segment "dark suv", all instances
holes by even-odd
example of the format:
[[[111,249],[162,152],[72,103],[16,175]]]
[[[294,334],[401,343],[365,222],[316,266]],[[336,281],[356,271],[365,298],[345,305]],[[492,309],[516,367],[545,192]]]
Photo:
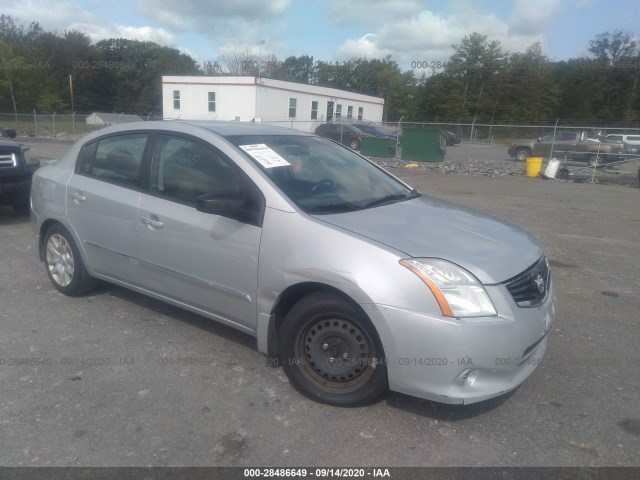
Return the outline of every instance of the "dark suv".
[[[326,123],[319,126],[315,129],[315,134],[321,136],[329,138],[349,147],[353,150],[359,150],[362,138],[375,136],[366,133],[351,125],[345,124]]]
[[[41,165],[35,152],[29,147],[24,146],[9,138],[3,137],[0,140],[0,205],[12,205],[17,212],[23,214],[29,213],[30,209],[30,196],[31,180],[34,172]]]

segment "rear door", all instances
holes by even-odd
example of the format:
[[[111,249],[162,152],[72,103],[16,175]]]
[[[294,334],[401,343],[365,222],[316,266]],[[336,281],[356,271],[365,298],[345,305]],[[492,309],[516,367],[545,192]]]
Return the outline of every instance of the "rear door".
[[[139,257],[144,287],[169,298],[203,310],[223,320],[255,330],[258,256],[261,233],[260,226],[202,212],[196,210],[196,198],[203,194],[246,189],[249,180],[232,161],[211,145],[191,137],[172,134],[160,134],[157,138],[151,165],[150,192],[141,194],[137,223],[140,251]]]
[[[142,164],[149,142],[150,134],[146,132],[116,134],[101,138],[84,146],[80,153],[77,166],[67,185],[67,209],[68,217],[86,253],[89,268],[96,273],[133,284],[139,284],[139,273],[136,259],[138,254],[137,225],[137,208],[143,183]]]

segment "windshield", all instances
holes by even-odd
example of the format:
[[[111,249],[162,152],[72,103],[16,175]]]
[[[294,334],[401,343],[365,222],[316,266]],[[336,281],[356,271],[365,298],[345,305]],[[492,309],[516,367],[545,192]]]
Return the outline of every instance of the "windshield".
[[[250,136],[231,136],[226,138],[235,145],[250,159],[261,168],[286,196],[296,203],[303,211],[311,213],[337,213],[363,209],[413,198],[420,195],[368,161],[348,149],[322,138],[310,136],[278,135],[252,135]]]

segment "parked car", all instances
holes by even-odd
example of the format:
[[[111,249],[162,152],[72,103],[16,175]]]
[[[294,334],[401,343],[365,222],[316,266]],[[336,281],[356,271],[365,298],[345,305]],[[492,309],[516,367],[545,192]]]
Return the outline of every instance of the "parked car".
[[[508,151],[509,155],[519,161],[525,161],[528,156],[548,157],[553,147],[553,155],[558,157],[581,161],[587,161],[590,166],[601,165],[609,161],[613,161],[624,158],[624,145],[604,144],[595,139],[588,138],[588,131],[557,131],[555,137],[553,133],[534,139],[518,139],[511,142]]]
[[[388,389],[449,404],[469,404],[498,396],[516,388],[534,371],[546,349],[547,335],[554,318],[553,287],[548,263],[541,244],[516,226],[420,193],[348,148],[311,134],[268,125],[238,123],[149,121],[106,127],[80,140],[58,161],[35,172],[32,194],[32,223],[41,260],[55,289],[71,297],[91,291],[102,279],[206,316],[256,337],[258,349],[280,363],[293,385],[310,398],[334,405],[353,406],[372,401]]]
[[[460,137],[456,134],[452,132],[444,130],[440,130],[441,134],[445,137],[446,145],[449,146],[453,146],[461,143],[461,141]]]
[[[357,128],[363,132],[376,137],[381,138],[387,138],[396,141],[396,135],[385,131],[371,124],[366,124],[358,123],[351,125]]]
[[[316,135],[322,136],[333,140],[349,147],[353,150],[359,150],[362,139],[366,137],[373,137],[373,135],[366,133],[359,129],[349,124],[331,123],[326,123],[318,126],[315,130]]]
[[[621,141],[625,146],[625,153],[629,155],[640,155],[640,135],[636,134],[608,134],[605,138],[613,139]]]
[[[30,147],[24,146],[8,138],[0,138],[0,205],[12,205],[15,211],[21,214],[27,214],[30,210],[30,194],[31,182],[33,174],[40,164],[37,154]]]

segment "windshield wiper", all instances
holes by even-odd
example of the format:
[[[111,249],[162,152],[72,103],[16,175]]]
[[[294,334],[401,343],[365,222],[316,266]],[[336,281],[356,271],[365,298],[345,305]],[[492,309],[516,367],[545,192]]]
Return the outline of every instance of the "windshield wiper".
[[[422,195],[415,189],[408,194],[394,194],[388,195],[372,201],[366,204],[361,208],[365,209],[370,208],[388,203],[393,202],[415,198]]]
[[[337,213],[358,210],[361,208],[349,203],[340,203],[342,204],[337,204],[319,205],[307,207],[303,207],[304,211],[308,213]]]

